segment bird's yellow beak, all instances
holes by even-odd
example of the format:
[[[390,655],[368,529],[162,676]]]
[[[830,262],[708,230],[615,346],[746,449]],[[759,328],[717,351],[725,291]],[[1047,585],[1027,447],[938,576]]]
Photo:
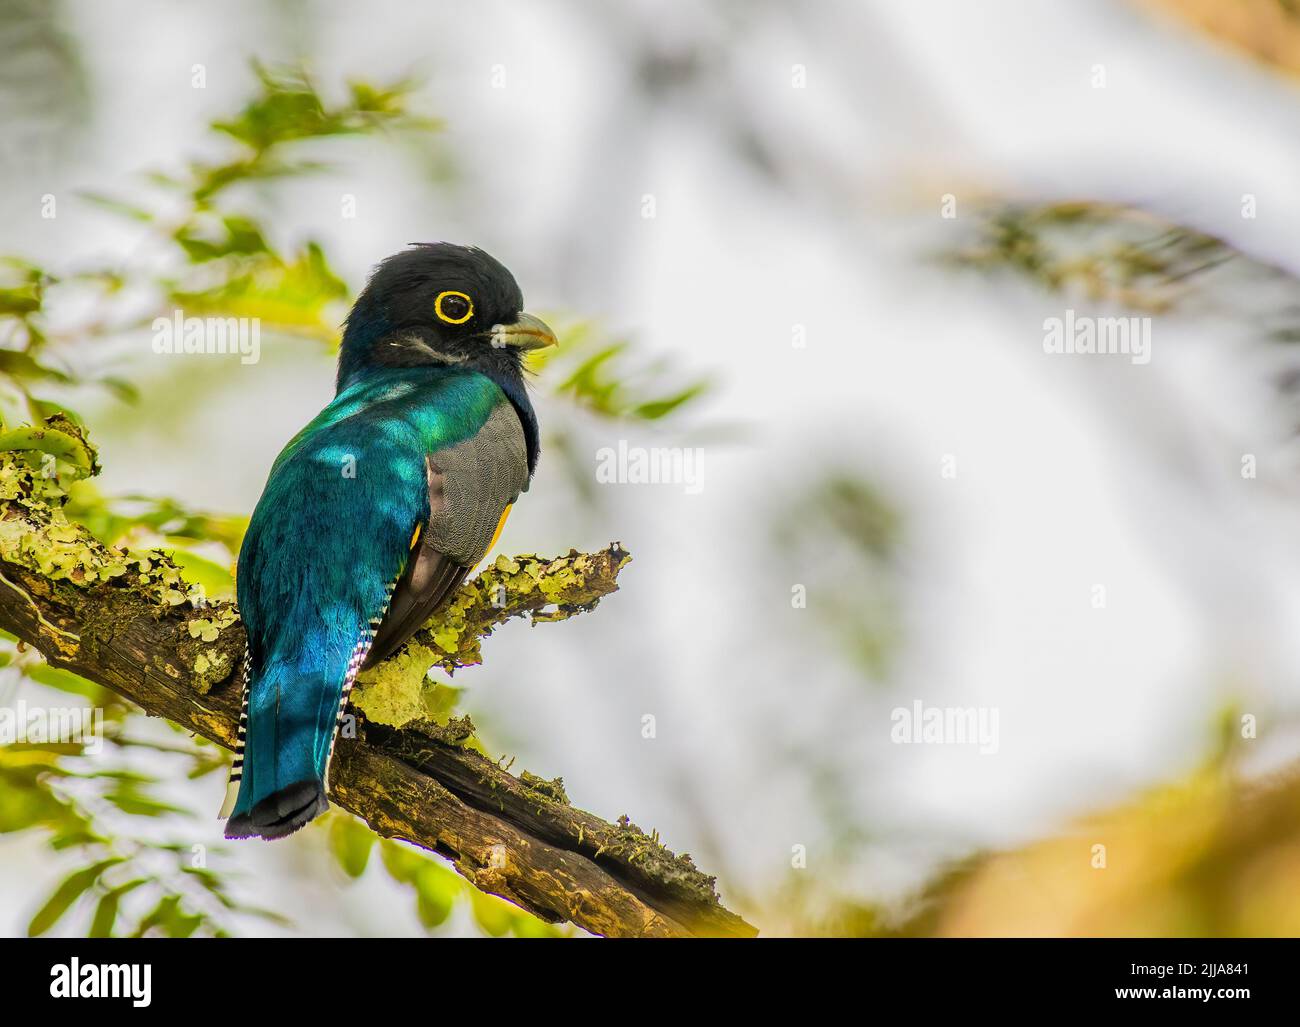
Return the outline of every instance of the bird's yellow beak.
[[[510,324],[497,324],[490,329],[490,340],[493,347],[511,347],[521,350],[533,350],[558,345],[558,341],[552,329],[538,317],[527,313],[521,313],[516,321]]]

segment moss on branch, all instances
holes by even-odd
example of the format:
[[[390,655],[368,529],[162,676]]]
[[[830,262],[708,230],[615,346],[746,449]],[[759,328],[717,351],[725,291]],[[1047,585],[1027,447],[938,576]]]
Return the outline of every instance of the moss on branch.
[[[595,554],[575,552],[550,560],[531,555],[499,558],[460,589],[454,598],[392,658],[360,676],[351,703],[373,723],[399,727],[433,717],[437,684],[428,675],[437,668],[453,674],[456,669],[481,663],[481,641],[507,620],[523,616],[535,624],[555,622],[594,608],[600,600],[617,589],[617,575],[632,557],[616,543]]]

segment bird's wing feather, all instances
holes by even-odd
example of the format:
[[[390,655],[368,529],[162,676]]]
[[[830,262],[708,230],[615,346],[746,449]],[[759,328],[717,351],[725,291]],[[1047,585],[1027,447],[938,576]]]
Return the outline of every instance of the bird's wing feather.
[[[426,462],[429,509],[428,520],[418,528],[407,565],[395,589],[386,614],[376,634],[365,664],[368,668],[390,656],[416,632],[459,587],[467,575],[493,545],[508,510],[528,484],[528,460],[524,429],[511,403],[502,402],[473,437],[429,455]]]

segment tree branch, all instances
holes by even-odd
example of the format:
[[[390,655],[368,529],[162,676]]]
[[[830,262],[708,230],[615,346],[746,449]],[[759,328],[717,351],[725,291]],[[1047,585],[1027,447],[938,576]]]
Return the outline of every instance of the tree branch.
[[[481,752],[467,717],[440,724],[431,717],[436,688],[425,676],[431,666],[449,670],[480,662],[479,641],[511,617],[526,616],[534,623],[558,620],[592,608],[617,588],[617,574],[631,557],[616,544],[600,552],[544,560],[533,557],[501,558],[473,581],[397,655],[362,678],[352,704],[361,715],[341,733],[331,768],[329,797],[386,837],[402,838],[446,856],[474,886],[516,903],[548,922],[570,921],[594,933],[612,936],[754,935],[755,929],[721,905],[710,878],[624,818],[612,824],[568,804],[560,779],[550,783],[525,772],[515,777]],[[75,427],[57,417],[32,433],[25,452],[0,452],[0,626],[39,650],[49,662],[110,688],[150,714],[166,718],[228,748],[233,745],[241,700],[233,680],[246,640],[232,603],[207,603],[163,552],[130,553],[103,545],[64,516],[61,477],[94,473],[95,454]]]

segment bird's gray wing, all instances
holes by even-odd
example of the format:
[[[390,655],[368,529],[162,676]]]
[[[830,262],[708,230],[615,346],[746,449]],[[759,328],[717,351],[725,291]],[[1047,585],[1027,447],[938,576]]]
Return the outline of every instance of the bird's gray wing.
[[[513,503],[528,486],[527,450],[522,424],[512,405],[505,403],[498,406],[475,436],[429,455],[425,461],[430,515],[414,536],[411,554],[377,630],[363,667],[370,667],[387,658],[411,637],[460,586],[469,572],[492,549]]]

